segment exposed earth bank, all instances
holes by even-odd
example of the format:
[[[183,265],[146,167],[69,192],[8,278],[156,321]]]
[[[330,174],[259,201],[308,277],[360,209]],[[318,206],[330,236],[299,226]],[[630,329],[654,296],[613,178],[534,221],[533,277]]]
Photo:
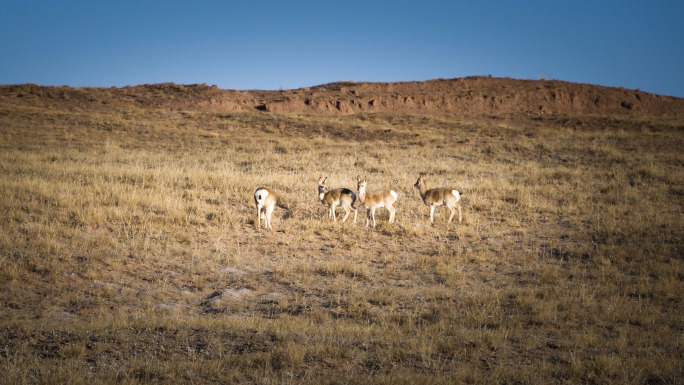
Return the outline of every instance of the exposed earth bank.
[[[593,114],[667,116],[684,116],[684,99],[622,88],[609,87],[552,80],[521,80],[508,78],[468,77],[414,82],[378,83],[340,82],[298,89],[273,91],[253,90],[229,90],[203,84],[193,85],[178,85],[171,83],[105,88],[48,87],[29,84],[0,86],[0,101],[14,103],[58,108],[105,109],[125,106],[224,113],[244,112],[257,110],[278,113],[331,114],[351,114],[363,112],[451,115],[528,115],[559,114]]]

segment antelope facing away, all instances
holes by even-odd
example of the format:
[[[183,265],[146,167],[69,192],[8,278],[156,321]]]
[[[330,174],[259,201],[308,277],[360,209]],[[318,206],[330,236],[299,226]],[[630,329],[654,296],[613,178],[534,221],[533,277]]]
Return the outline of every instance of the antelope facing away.
[[[424,202],[430,209],[430,218],[431,222],[434,222],[434,213],[435,207],[444,205],[452,212],[447,222],[450,223],[454,216],[457,208],[458,212],[459,223],[461,223],[462,217],[460,202],[460,194],[456,189],[448,188],[441,188],[427,189],[426,183],[424,178],[424,174],[421,173],[414,187],[418,189]]]
[[[345,188],[341,188],[330,190],[326,184],[327,178],[319,178],[318,183],[318,197],[323,205],[329,207],[329,217],[336,221],[336,216],[335,211],[337,206],[341,206],[345,210],[345,215],[342,220],[343,223],[347,220],[352,208],[354,211],[354,216],[353,223],[356,223],[357,215],[357,208],[353,206],[356,200],[356,195],[352,190]]]
[[[367,182],[366,177],[362,182],[359,177],[357,177],[358,189],[358,196],[361,203],[367,210],[367,215],[366,228],[372,218],[374,228],[376,226],[375,215],[375,209],[384,207],[390,212],[389,223],[393,223],[396,211],[393,205],[396,201],[398,197],[397,193],[391,189],[381,190],[377,190],[370,192],[366,192],[366,188]]]
[[[255,190],[254,194],[254,198],[258,214],[258,229],[261,225],[262,213],[263,215],[265,228],[272,229],[271,224],[271,218],[277,199],[277,195],[275,191],[270,188],[260,187]]]

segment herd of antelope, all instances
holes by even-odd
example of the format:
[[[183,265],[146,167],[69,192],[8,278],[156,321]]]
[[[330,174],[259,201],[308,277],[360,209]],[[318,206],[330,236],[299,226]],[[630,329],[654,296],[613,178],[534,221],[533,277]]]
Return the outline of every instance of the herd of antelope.
[[[391,189],[366,191],[367,180],[357,177],[357,184],[358,194],[347,188],[330,189],[326,183],[327,178],[320,177],[318,183],[318,197],[322,204],[328,208],[328,215],[333,221],[337,221],[336,208],[341,206],[345,213],[342,222],[346,221],[353,209],[354,217],[353,222],[356,223],[357,215],[357,209],[354,205],[357,199],[367,211],[366,220],[366,228],[372,222],[374,228],[376,225],[375,210],[384,207],[389,211],[389,223],[393,223],[396,211],[393,206],[398,198],[397,192]],[[424,174],[420,173],[414,187],[418,189],[423,202],[430,208],[430,221],[434,223],[434,214],[435,208],[442,205],[447,207],[450,211],[448,222],[450,224],[457,210],[459,223],[461,223],[462,217],[460,202],[460,193],[454,188],[439,188],[427,189]],[[272,188],[260,187],[253,193],[258,215],[257,226],[261,228],[261,222],[263,217],[265,228],[272,229],[271,222],[271,217],[277,201],[277,194]]]

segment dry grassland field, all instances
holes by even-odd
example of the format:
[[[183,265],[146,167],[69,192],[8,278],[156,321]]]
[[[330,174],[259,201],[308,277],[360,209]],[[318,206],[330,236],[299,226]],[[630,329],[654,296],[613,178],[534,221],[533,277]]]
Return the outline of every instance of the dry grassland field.
[[[88,104],[63,102],[73,94],[47,95],[3,85],[0,102],[0,384],[137,384],[141,383],[338,384],[683,384],[684,378],[684,115],[681,108],[674,114],[622,113],[444,114],[394,111],[339,113],[269,112],[264,107],[224,113],[217,109],[170,108],[109,102],[98,93]],[[332,222],[318,199],[317,180],[324,175],[330,188],[345,187],[357,191],[356,176],[367,177],[369,190],[393,188],[398,194],[396,220],[389,225],[387,210],[378,209],[375,228],[365,226],[366,213],[359,203],[358,221]],[[433,224],[414,184],[422,171],[429,187],[454,187],[462,193],[463,222],[446,223],[448,209],[439,207]],[[253,192],[259,186],[271,187],[280,194],[270,230],[257,229]],[[180,98],[178,90],[170,96],[160,87],[158,98]]]

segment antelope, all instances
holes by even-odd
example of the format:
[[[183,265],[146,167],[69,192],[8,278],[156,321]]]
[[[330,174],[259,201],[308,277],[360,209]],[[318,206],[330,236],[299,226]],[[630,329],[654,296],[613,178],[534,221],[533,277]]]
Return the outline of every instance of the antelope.
[[[343,224],[346,221],[352,209],[354,210],[354,216],[353,223],[356,223],[357,215],[357,209],[354,205],[356,198],[356,194],[352,191],[346,188],[341,188],[330,190],[326,184],[327,176],[324,180],[321,176],[318,181],[318,197],[323,205],[329,207],[328,217],[336,221],[336,215],[335,210],[337,206],[342,206],[345,212],[345,215],[342,220]]]
[[[423,173],[420,173],[417,181],[413,186],[418,189],[421,197],[426,205],[430,207],[430,219],[433,224],[434,222],[434,213],[435,207],[444,205],[452,212],[447,222],[450,223],[455,215],[455,210],[458,209],[459,223],[461,223],[462,217],[460,202],[460,194],[456,189],[448,188],[441,188],[427,189],[427,188]]]
[[[393,223],[396,211],[393,205],[396,201],[398,197],[397,193],[391,189],[381,190],[377,190],[370,192],[366,192],[367,181],[365,177],[363,181],[357,176],[358,196],[360,202],[367,210],[367,216],[366,227],[368,227],[371,219],[374,227],[376,226],[375,215],[375,209],[384,207],[390,212],[389,223]]]
[[[271,218],[277,199],[277,195],[275,191],[270,188],[260,187],[255,190],[254,194],[254,198],[257,210],[258,216],[258,229],[261,225],[262,213],[263,215],[265,228],[272,229],[271,224]]]

